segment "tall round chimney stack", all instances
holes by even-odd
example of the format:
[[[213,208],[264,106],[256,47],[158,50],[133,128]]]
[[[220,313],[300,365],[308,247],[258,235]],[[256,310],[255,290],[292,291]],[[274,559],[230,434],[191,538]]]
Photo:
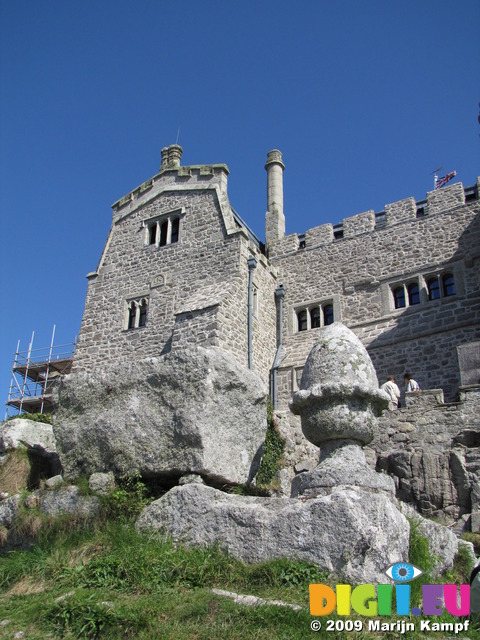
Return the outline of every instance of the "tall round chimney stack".
[[[283,172],[285,167],[282,160],[282,153],[276,149],[268,152],[265,167],[267,174],[267,201],[266,224],[266,243],[267,247],[285,236],[285,219],[283,209]]]

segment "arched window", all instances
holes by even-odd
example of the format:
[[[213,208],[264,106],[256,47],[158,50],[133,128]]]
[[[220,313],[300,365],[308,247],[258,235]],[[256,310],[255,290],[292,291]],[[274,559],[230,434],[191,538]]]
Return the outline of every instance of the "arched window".
[[[128,329],[132,329],[135,328],[136,320],[136,305],[134,301],[133,301],[129,304],[128,313]]]
[[[419,287],[417,283],[410,283],[407,287],[409,304],[410,306],[412,305],[419,304],[420,300]]]
[[[394,303],[395,309],[402,308],[406,306],[405,294],[405,290],[403,286],[402,286],[395,288],[393,291]]]
[[[324,326],[330,325],[334,322],[334,318],[333,305],[325,305],[323,308],[323,312]]]
[[[147,303],[145,299],[143,299],[140,306],[139,321],[139,327],[142,327],[146,325],[147,309]]]
[[[320,308],[316,307],[310,310],[310,324],[311,328],[317,328],[321,326],[320,323]]]
[[[440,290],[439,281],[437,277],[432,277],[427,280],[428,298],[430,301],[435,300],[440,298]]]
[[[179,236],[179,229],[180,219],[178,218],[174,218],[171,222],[171,243],[175,243],[178,242]]]
[[[156,244],[157,226],[156,222],[149,227],[149,244],[152,245]]]
[[[160,228],[160,239],[159,246],[164,246],[167,244],[168,224],[168,220],[165,220],[162,224]]]
[[[298,325],[298,332],[307,330],[307,312],[306,310],[302,310],[297,313]]]
[[[131,300],[128,304],[127,308],[126,327],[128,330],[146,326],[148,302],[148,298],[138,298],[135,300]]]
[[[455,283],[453,275],[449,273],[442,275],[443,294],[445,297],[455,295],[456,291]]]

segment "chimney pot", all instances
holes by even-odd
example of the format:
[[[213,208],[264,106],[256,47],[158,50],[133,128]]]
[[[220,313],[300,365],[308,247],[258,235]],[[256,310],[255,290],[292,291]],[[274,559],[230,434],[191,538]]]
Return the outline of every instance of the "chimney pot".
[[[168,167],[179,167],[180,165],[181,157],[183,152],[183,148],[180,145],[175,144],[168,146]]]

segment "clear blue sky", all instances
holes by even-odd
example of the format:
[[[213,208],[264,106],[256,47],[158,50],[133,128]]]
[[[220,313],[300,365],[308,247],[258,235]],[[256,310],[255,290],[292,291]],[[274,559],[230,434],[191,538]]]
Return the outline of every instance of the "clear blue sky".
[[[456,170],[465,187],[474,184],[479,171],[480,129],[477,119],[480,96],[480,2],[476,0],[349,0],[330,2],[323,0],[243,0],[167,1],[134,0],[59,1],[0,0],[1,160],[1,246],[0,401],[7,400],[11,361],[18,338],[25,349],[34,329],[37,348],[49,344],[53,324],[57,325],[57,342],[71,342],[79,331],[86,290],[86,274],[96,268],[111,222],[111,204],[159,171],[161,148],[178,140],[184,149],[182,164],[226,163],[230,169],[229,194],[232,205],[263,239],[266,202],[265,154],[274,147],[282,150],[286,167],[284,178],[287,232],[301,232],[323,222],[340,222],[344,217],[370,209],[381,211],[385,204],[411,196],[421,200],[433,188],[433,169]]]

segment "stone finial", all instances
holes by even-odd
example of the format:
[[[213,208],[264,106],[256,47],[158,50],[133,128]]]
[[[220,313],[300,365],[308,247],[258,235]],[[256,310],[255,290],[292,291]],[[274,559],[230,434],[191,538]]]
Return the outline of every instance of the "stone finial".
[[[329,440],[352,439],[367,445],[374,438],[376,426],[376,417],[388,404],[387,398],[383,391],[379,390],[376,373],[366,349],[354,333],[341,323],[334,323],[320,331],[320,339],[312,349],[307,359],[303,372],[299,390],[295,394],[291,403],[291,408],[294,413],[301,415],[303,432],[308,440],[317,446]]]
[[[344,485],[360,487],[367,490],[393,492],[393,481],[386,476],[374,472],[367,464],[361,446],[371,442],[376,432],[377,415],[388,405],[388,396],[378,388],[378,382],[374,368],[366,349],[352,331],[339,322],[320,330],[320,340],[312,349],[306,361],[300,385],[300,390],[296,392],[290,405],[292,412],[301,416],[302,430],[306,438],[315,445],[321,448],[319,465],[313,471],[299,474],[292,480],[292,498],[301,495],[308,497],[330,492],[335,486]]]

